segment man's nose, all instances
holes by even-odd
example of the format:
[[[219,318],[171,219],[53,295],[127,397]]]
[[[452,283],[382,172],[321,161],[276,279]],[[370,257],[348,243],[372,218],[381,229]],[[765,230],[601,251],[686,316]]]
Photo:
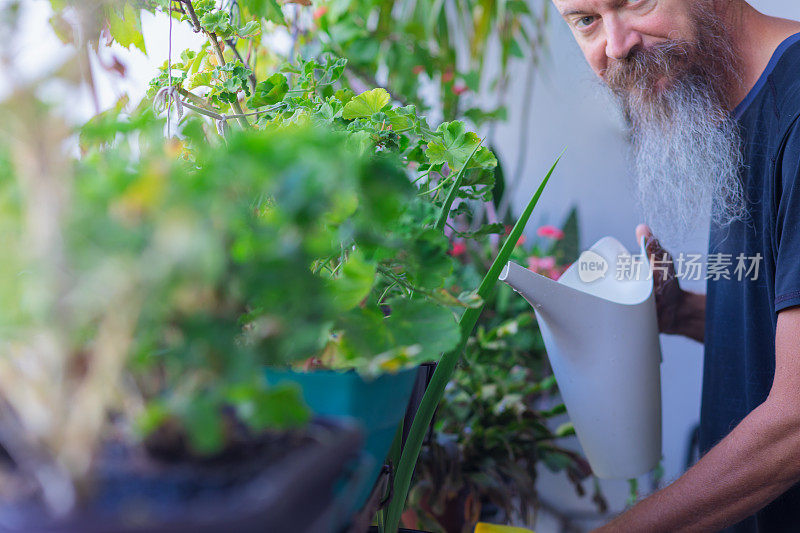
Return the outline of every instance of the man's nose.
[[[606,56],[611,59],[620,60],[626,58],[634,48],[641,46],[643,43],[641,34],[628,26],[621,20],[617,17],[609,17],[605,20],[606,38]]]

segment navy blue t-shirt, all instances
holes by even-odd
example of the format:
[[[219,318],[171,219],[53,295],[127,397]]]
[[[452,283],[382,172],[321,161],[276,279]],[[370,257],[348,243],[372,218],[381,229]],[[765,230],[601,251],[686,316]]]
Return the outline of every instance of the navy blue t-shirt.
[[[749,413],[766,399],[773,381],[775,366],[775,335],[778,312],[800,304],[800,33],[780,45],[759,81],[734,113],[741,127],[745,164],[742,176],[748,200],[749,220],[722,227],[712,225],[709,248],[709,264],[715,258],[736,259],[741,253],[747,258],[761,257],[757,278],[752,272],[741,280],[731,272],[730,279],[708,279],[707,284],[705,351],[700,436],[701,453],[705,453],[722,439]],[[757,513],[729,530],[738,532],[800,532],[800,483]]]

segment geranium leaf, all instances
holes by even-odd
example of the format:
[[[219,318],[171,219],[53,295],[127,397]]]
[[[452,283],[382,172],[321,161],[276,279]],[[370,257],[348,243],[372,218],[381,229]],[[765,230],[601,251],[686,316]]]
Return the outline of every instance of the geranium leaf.
[[[420,360],[429,360],[436,359],[442,352],[446,352],[454,348],[460,340],[460,330],[452,312],[445,307],[421,300],[411,300],[404,298],[394,298],[386,302],[391,310],[391,314],[386,320],[390,333],[393,337],[395,346],[407,346],[418,345],[421,350],[418,356]]]
[[[377,88],[362,93],[352,99],[344,106],[342,116],[345,119],[349,120],[359,118],[367,118],[380,111],[390,100],[390,95],[385,89]]]
[[[357,251],[350,254],[347,260],[341,267],[341,272],[338,278],[331,280],[331,286],[335,303],[343,310],[348,310],[359,305],[370,292],[372,288],[376,273],[376,265],[366,261],[361,253]]]
[[[261,24],[257,21],[249,21],[246,25],[242,27],[237,30],[237,35],[241,38],[248,38],[253,37],[261,33]]]
[[[146,53],[145,45],[141,26],[140,11],[134,8],[130,3],[126,3],[121,14],[115,9],[109,9],[107,13],[108,30],[114,40],[124,47],[129,49],[132,44],[140,49],[143,53]]]
[[[269,105],[273,105],[281,101],[287,93],[289,89],[288,81],[284,75],[277,73],[257,84],[255,88],[254,95],[247,101],[247,105],[251,108],[255,108]]]
[[[470,157],[476,147],[480,145],[481,139],[473,132],[467,130],[465,124],[460,121],[441,124],[436,131],[436,138],[428,143],[428,147],[425,152],[431,164],[446,163],[450,166],[451,170],[457,171],[461,169]],[[489,149],[481,147],[470,160],[470,168],[494,168],[497,164],[496,159]]]
[[[198,87],[205,86],[211,87],[212,83],[212,71],[201,71],[203,72],[198,72],[189,76],[183,84],[184,89],[189,90],[193,89]]]
[[[214,11],[205,14],[200,21],[201,26],[207,31],[211,33],[214,33],[220,37],[225,38],[232,36],[234,30],[230,23],[230,17],[227,12],[219,11]]]

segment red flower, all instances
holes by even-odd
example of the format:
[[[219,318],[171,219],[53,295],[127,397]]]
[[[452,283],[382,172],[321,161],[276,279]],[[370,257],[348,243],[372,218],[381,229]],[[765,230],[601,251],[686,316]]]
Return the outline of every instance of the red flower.
[[[419,75],[425,71],[425,70],[424,66],[421,65],[417,65],[413,67],[412,71],[414,75]]]
[[[521,235],[518,240],[516,244],[516,246],[520,246],[524,245],[526,241],[526,237],[525,235]]]
[[[452,70],[447,70],[442,74],[442,78],[441,79],[443,83],[448,83],[452,81],[454,77],[454,74]]]
[[[538,228],[537,235],[541,237],[551,238],[557,240],[561,240],[564,236],[564,232],[560,229],[554,226],[550,225],[545,225]]]
[[[455,95],[460,95],[467,91],[469,89],[464,85],[458,84],[460,85],[454,85],[451,90]]]
[[[459,242],[454,242],[450,251],[450,255],[457,257],[462,255],[466,252],[467,248],[465,243],[461,241],[457,241]]]
[[[320,19],[323,16],[328,12],[328,7],[326,6],[319,6],[313,13],[313,18],[316,20]]]

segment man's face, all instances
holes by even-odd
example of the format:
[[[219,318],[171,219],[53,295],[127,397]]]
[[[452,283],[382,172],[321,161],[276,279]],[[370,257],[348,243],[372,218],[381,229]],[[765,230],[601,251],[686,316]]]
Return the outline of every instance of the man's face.
[[[729,90],[739,81],[739,60],[725,22],[715,8],[715,0],[553,0],[572,31],[592,68],[616,96],[629,126],[639,200],[647,222],[664,242],[675,245],[693,229],[703,212],[710,213],[713,222],[723,225],[744,216],[744,202],[739,175],[741,160],[741,143],[737,124],[730,114]]]
[[[604,78],[607,70],[614,62],[627,58],[633,49],[646,49],[660,43],[664,43],[672,40],[691,41],[695,39],[695,33],[690,13],[691,0],[554,0],[555,5],[569,26],[589,64],[598,76]]]

